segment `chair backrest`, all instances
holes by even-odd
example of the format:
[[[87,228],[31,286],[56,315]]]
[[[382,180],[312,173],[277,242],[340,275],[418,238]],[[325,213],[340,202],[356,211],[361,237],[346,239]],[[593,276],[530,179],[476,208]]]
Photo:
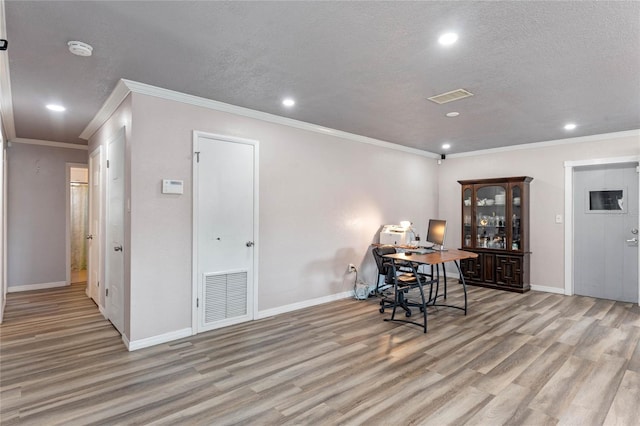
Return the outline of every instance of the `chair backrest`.
[[[388,254],[396,253],[396,248],[391,245],[383,245],[378,247],[374,247],[372,250],[373,255],[380,275],[388,275],[389,271],[390,263],[386,262],[385,261],[382,256]]]

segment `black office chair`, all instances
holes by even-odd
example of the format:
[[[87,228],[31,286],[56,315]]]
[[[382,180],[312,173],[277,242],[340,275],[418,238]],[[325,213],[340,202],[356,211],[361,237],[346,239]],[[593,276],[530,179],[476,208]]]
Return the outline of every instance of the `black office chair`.
[[[401,292],[405,294],[408,289],[405,290],[402,284],[406,283],[415,282],[417,278],[412,274],[403,272],[394,277],[393,265],[390,259],[384,259],[383,255],[396,253],[396,248],[392,245],[383,245],[378,247],[374,247],[372,251],[378,270],[379,275],[376,284],[375,294],[381,297],[379,313],[384,313],[386,308],[392,308],[399,304],[404,309],[407,317],[411,316],[411,310],[404,301],[404,297],[395,295],[395,291],[396,277],[401,286]],[[394,294],[392,295],[385,295],[384,291],[390,288],[394,288]],[[384,276],[384,285],[380,287],[380,277]],[[393,295],[393,298],[387,297]],[[398,301],[398,297],[401,299]]]
[[[415,264],[409,262],[407,265],[402,266],[411,269],[412,273],[404,273],[394,278],[394,300],[391,318],[384,319],[384,321],[394,321],[414,324],[422,327],[424,333],[427,333],[427,305],[433,301],[433,284],[438,282],[433,277],[433,270],[431,274],[419,272]],[[405,309],[405,317],[411,317],[411,307],[418,307],[423,316],[423,323],[409,320],[395,319],[397,306]],[[406,294],[412,289],[419,289],[420,297],[420,301],[416,302],[408,300]],[[425,294],[425,288],[428,284],[430,288],[428,298]],[[397,262],[394,269],[392,260],[392,269],[398,270]]]
[[[384,255],[396,253],[395,247],[391,245],[384,245],[372,248],[372,253],[378,269],[378,280],[377,278],[375,293],[378,295],[387,288],[393,286],[393,281],[391,280],[392,266],[391,261],[383,258]],[[384,286],[380,287],[380,276],[384,277]]]
[[[436,302],[433,298],[433,285],[438,283],[438,276],[434,276],[434,271],[432,265],[430,273],[421,272],[416,269],[416,265],[409,263],[399,263],[382,257],[387,254],[396,253],[396,247],[389,245],[372,248],[372,253],[377,264],[379,273],[376,285],[376,293],[382,297],[380,303],[380,312],[384,314],[385,308],[393,308],[392,317],[384,320],[409,323],[422,326],[425,334],[427,330],[427,305]],[[403,309],[407,318],[412,316],[411,307],[418,307],[423,317],[423,323],[407,320],[395,319],[396,309],[399,307]],[[392,298],[386,297],[382,292],[380,285],[380,276],[384,276],[385,288],[394,288]],[[410,301],[407,297],[409,291],[418,288],[420,295],[420,301]],[[429,296],[425,295],[425,286],[429,286]]]
[[[396,253],[396,248],[392,245],[383,245],[372,248],[372,253],[378,269],[378,275],[376,284],[375,295],[381,298],[380,303],[380,313],[384,313],[386,307],[392,307],[394,303],[392,299],[388,298],[388,294],[385,294],[385,291],[393,287],[394,283],[393,278],[393,272],[392,263],[390,260],[383,258],[384,255]],[[381,277],[383,277],[383,285],[380,285]]]

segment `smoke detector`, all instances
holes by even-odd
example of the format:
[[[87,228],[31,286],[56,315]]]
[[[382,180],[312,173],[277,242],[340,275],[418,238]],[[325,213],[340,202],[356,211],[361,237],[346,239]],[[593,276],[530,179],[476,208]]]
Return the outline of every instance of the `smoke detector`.
[[[75,55],[80,56],[87,57],[92,55],[93,47],[86,43],[78,41],[69,41],[68,44],[69,51]]]

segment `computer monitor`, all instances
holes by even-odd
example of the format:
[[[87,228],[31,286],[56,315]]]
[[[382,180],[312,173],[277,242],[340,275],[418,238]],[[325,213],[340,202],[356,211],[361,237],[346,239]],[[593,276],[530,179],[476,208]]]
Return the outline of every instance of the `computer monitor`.
[[[433,244],[435,249],[439,249],[435,246],[440,246],[439,250],[444,251],[444,245],[446,229],[446,220],[431,219],[429,220],[427,237],[426,241]]]

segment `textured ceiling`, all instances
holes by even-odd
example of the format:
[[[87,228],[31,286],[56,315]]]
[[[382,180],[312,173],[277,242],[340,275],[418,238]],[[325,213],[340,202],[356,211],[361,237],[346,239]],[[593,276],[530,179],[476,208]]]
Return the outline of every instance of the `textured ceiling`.
[[[16,137],[86,144],[78,137],[121,78],[132,80],[403,145],[439,153],[444,142],[451,143],[451,153],[640,128],[640,2],[211,2],[21,1],[5,0],[5,14],[9,48],[9,55]],[[443,105],[434,104],[425,98],[459,88],[470,90],[475,96]],[[93,56],[87,59],[69,54],[66,43],[71,40],[81,40],[94,46]],[[452,30],[460,33],[458,43],[446,49],[437,44],[439,34]],[[43,105],[52,102],[62,103],[69,109],[63,114],[50,113]],[[284,96],[294,97],[298,104],[288,111],[280,103]],[[563,129],[564,123],[571,121],[579,126],[571,133]],[[449,110],[461,112],[458,118],[444,117]]]

